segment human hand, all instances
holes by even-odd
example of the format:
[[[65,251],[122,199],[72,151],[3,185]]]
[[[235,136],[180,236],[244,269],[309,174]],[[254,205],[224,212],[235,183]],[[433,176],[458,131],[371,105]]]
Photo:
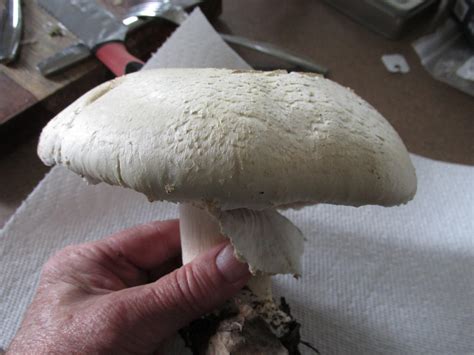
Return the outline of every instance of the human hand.
[[[159,347],[160,343],[192,320],[214,309],[238,292],[246,283],[250,276],[247,265],[239,262],[234,258],[232,247],[228,244],[222,244],[199,256],[190,263],[172,271],[178,264],[180,253],[179,226],[177,220],[145,224],[119,233],[100,241],[65,248],[52,257],[44,266],[37,291],[19,330],[7,352],[12,354],[21,353],[68,353],[154,353]]]

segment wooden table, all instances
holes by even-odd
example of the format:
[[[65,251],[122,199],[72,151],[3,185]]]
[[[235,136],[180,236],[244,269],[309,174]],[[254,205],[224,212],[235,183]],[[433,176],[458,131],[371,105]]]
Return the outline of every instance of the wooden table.
[[[310,58],[330,68],[330,78],[353,89],[374,106],[388,119],[399,133],[411,152],[434,159],[456,163],[474,165],[474,98],[431,78],[421,65],[410,44],[422,34],[423,27],[414,30],[400,41],[391,41],[367,30],[319,0],[223,0],[223,14],[215,24],[219,30],[273,43]],[[47,171],[36,156],[36,144],[40,129],[57,110],[92,85],[109,77],[103,67],[94,63],[84,63],[91,66],[93,75],[85,75],[68,92],[64,99],[58,97],[56,102],[45,107],[37,107],[12,120],[8,127],[0,126],[0,227],[6,221]],[[408,74],[391,74],[383,67],[380,56],[389,53],[402,53],[412,69]],[[278,61],[244,50],[237,50],[252,66],[271,67],[282,65]]]
[[[98,61],[91,58],[60,73],[51,76],[47,78],[43,77],[37,68],[38,63],[55,54],[59,51],[77,43],[78,39],[37,3],[37,0],[22,2],[22,8],[24,24],[20,54],[15,62],[8,66],[0,65],[0,93],[0,125],[40,102],[47,106],[52,111],[56,111],[68,103],[83,91],[95,86],[106,79],[106,72]],[[127,35],[127,44],[132,54],[145,60],[164,40],[177,26],[165,21],[156,21]],[[118,18],[123,18],[129,8],[144,0],[95,0]],[[206,0],[199,6],[208,17],[215,19],[220,12],[221,0]]]

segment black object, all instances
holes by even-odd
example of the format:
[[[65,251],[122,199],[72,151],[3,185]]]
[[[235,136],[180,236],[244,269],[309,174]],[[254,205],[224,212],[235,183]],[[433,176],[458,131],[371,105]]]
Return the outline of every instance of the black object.
[[[471,46],[474,46],[474,0],[456,0],[452,5],[451,9],[453,14],[455,18],[459,23],[463,32]]]

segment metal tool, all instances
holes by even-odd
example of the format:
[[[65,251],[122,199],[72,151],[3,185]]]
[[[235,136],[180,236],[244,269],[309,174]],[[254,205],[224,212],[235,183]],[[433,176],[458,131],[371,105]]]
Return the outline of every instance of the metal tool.
[[[151,19],[159,18],[167,20],[177,25],[181,25],[189,15],[184,9],[198,5],[203,0],[177,0],[172,3],[168,1],[160,2],[155,1],[139,4],[130,8],[123,20],[123,24],[133,28],[140,26]],[[297,56],[270,44],[256,41],[237,36],[224,34],[220,33],[221,37],[227,42],[248,48],[276,57],[305,70],[326,75],[329,70],[309,60]],[[79,45],[73,45],[39,63],[38,68],[43,75],[51,75],[91,55],[87,47]],[[50,1],[48,0],[39,0],[42,1]]]
[[[0,18],[0,63],[7,64],[13,62],[17,56],[19,48],[22,32],[22,25],[23,21],[22,17],[21,4],[21,0],[8,0]]]
[[[37,68],[43,76],[47,77],[57,73],[70,67],[90,57],[93,54],[85,44],[79,43],[70,46],[41,61],[37,64]]]
[[[127,32],[127,27],[117,20],[114,15],[99,5],[94,1],[88,0],[72,0],[68,1],[60,0],[37,0],[43,8],[64,25],[82,41],[82,45],[86,47],[117,76],[138,70],[143,66],[143,62],[129,53],[123,43]]]
[[[302,69],[326,75],[329,70],[317,64],[308,59],[304,59],[299,56],[292,54],[287,51],[268,43],[251,40],[243,37],[219,33],[226,42],[248,48],[277,58],[281,59]],[[150,18],[164,18],[179,25],[189,16],[182,7],[168,2],[163,3],[154,1],[139,4],[130,8],[123,21],[125,23],[134,23],[135,19]],[[166,17],[162,15],[166,7],[168,12]],[[203,1],[195,1],[198,3]]]
[[[287,62],[305,70],[325,75],[328,73],[328,69],[317,64],[308,59],[305,59],[299,56],[290,53],[273,45],[268,43],[251,40],[243,37],[232,35],[220,33],[220,35],[226,42],[244,47],[255,50],[262,53],[281,59]]]
[[[140,22],[145,18],[151,19],[156,18],[164,19],[178,25],[182,24],[188,16],[188,13],[184,10],[195,6],[203,2],[203,0],[191,0],[179,5],[175,2],[172,3],[166,0],[164,1],[156,1],[137,4],[129,9],[123,20],[123,24],[130,27]]]
[[[154,16],[146,20],[133,15],[127,15],[122,22],[125,27],[126,25],[128,31],[133,30],[145,24],[153,18],[161,18],[176,24],[182,23],[187,15],[183,7],[188,8],[192,7],[202,2],[202,0],[177,0],[172,3],[166,0],[162,2],[152,2],[147,9],[147,13]],[[88,47],[83,44],[79,43],[66,48],[50,57],[47,58],[37,64],[37,68],[43,76],[50,76],[60,72],[65,69],[91,56],[92,54]],[[135,5],[129,10],[136,14],[138,9]]]

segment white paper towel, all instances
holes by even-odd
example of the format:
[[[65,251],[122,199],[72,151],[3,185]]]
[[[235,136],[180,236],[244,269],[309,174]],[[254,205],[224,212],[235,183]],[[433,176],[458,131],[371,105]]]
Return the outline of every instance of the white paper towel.
[[[275,293],[286,297],[296,317],[302,324],[302,337],[317,347],[322,354],[459,354],[474,353],[474,168],[438,162],[412,155],[419,179],[419,190],[414,200],[405,206],[392,208],[370,207],[357,208],[322,205],[284,213],[302,229],[308,240],[305,246],[303,277],[299,281],[289,277],[276,277],[274,285]],[[97,239],[129,226],[151,220],[172,218],[177,215],[176,206],[168,203],[149,203],[144,196],[129,190],[106,185],[88,186],[78,177],[64,168],[54,168],[36,188],[0,233],[0,347],[6,347],[16,331],[22,315],[33,295],[41,265],[56,250],[66,245]],[[184,67],[201,66],[247,68],[246,64],[221,40],[200,12],[196,11],[170,38],[151,61],[163,67]],[[182,353],[181,343],[176,342],[171,353]]]

